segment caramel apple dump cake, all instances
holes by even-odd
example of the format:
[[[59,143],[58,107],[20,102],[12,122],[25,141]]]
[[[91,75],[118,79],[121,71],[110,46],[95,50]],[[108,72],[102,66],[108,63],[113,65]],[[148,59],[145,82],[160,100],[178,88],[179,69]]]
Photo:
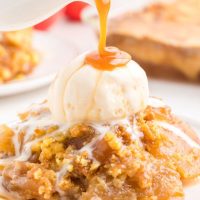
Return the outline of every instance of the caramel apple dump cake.
[[[1,194],[7,199],[22,199],[26,200],[31,199],[41,200],[48,199],[67,199],[71,200],[76,199],[86,200],[93,199],[100,199],[104,200],[111,199],[121,200],[123,199],[132,200],[136,199],[143,200],[156,199],[160,200],[177,199],[183,199],[183,186],[182,181],[197,177],[200,173],[200,157],[199,140],[191,129],[172,114],[170,108],[166,106],[158,99],[150,98],[149,103],[146,109],[129,118],[109,123],[102,124],[94,123],[81,123],[69,126],[64,123],[59,123],[53,120],[50,112],[46,103],[34,105],[26,112],[20,114],[20,122],[8,126],[3,124],[0,129],[1,175]]]
[[[26,29],[20,31],[8,32],[0,33],[0,83],[4,83],[14,79],[20,79],[31,72],[35,67],[39,60],[39,57],[37,52],[33,49],[32,44],[32,29]]]
[[[147,74],[156,77],[161,78],[175,79],[175,80],[186,77],[191,80],[199,80],[200,74],[200,36],[200,25],[199,27],[200,19],[199,11],[200,9],[200,1],[196,0],[179,0],[165,1],[160,0],[152,2],[154,4],[146,6],[144,9],[137,11],[129,11],[111,20],[108,37],[108,45],[114,45],[125,51],[129,52],[137,62],[138,61],[147,72]]]

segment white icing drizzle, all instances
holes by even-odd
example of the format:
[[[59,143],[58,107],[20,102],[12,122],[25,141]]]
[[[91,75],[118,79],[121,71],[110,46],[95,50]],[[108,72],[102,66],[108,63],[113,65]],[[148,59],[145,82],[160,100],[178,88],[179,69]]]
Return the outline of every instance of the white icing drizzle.
[[[111,124],[112,126],[119,125],[119,124],[126,128],[127,134],[128,132],[131,136],[131,139],[134,140],[138,140],[140,137],[141,136],[137,133],[140,133],[136,131],[139,130],[136,128],[138,128],[136,123],[135,122],[135,118],[133,121],[128,118],[124,118],[126,119],[116,121]]]
[[[191,138],[186,134],[179,128],[173,125],[162,121],[158,121],[157,123],[156,121],[156,124],[165,129],[170,131],[179,137],[186,142],[189,146],[200,149],[200,145],[197,143]]]
[[[13,159],[17,158],[14,156],[6,158],[3,159],[0,159],[0,165],[5,165],[10,163],[14,160]]]
[[[48,106],[47,102],[42,102],[44,103],[35,103],[31,105],[26,109],[25,109],[23,113],[30,112],[41,112],[44,108],[48,108]]]
[[[191,138],[186,134],[179,128],[173,125],[166,122],[160,121],[155,123],[157,123],[157,124],[165,129],[169,130],[170,131],[181,138],[182,139],[190,146],[196,148],[200,149],[200,145],[197,143]],[[154,108],[158,108],[165,107],[166,106],[164,102],[161,100],[157,98],[149,97],[148,105],[154,107]]]
[[[150,106],[156,108],[161,108],[166,106],[166,104],[160,99],[152,97],[149,97],[148,104]]]
[[[12,137],[12,141],[14,145],[15,153],[16,156],[19,156],[20,154],[20,143],[18,139],[18,137],[17,128],[14,129],[16,130],[14,136]]]
[[[56,173],[56,190],[59,194],[61,198],[61,200],[64,200],[65,199],[64,195],[65,195],[63,191],[59,188],[59,183],[63,178],[66,174],[68,172],[70,163],[67,163],[63,165],[60,171]]]
[[[13,143],[15,148],[15,160],[20,161],[27,161],[30,157],[32,153],[31,150],[31,146],[43,140],[44,138],[49,137],[53,137],[57,135],[60,132],[67,130],[69,126],[67,124],[63,124],[59,123],[54,120],[49,112],[45,113],[41,113],[39,116],[33,117],[32,117],[26,121],[18,122],[12,125],[12,129],[14,130],[15,134],[12,139],[13,139]],[[31,137],[35,134],[35,130],[38,129],[46,129],[51,126],[58,126],[59,128],[60,129],[56,130],[49,134],[45,135],[33,140],[31,140]],[[19,133],[24,130],[25,134],[23,144],[24,142],[23,148],[20,152],[20,149],[21,145],[18,139],[18,137]],[[35,110],[31,107],[31,111],[40,111],[42,109],[41,106],[42,105],[38,106],[33,106],[37,108]],[[1,164],[1,159],[0,162]]]
[[[131,136],[131,139],[140,141],[141,134],[140,136],[139,131],[137,133],[136,129],[139,130],[136,128],[136,124],[133,123],[132,125],[131,121],[127,118],[125,119],[114,121],[112,123],[108,124],[90,124],[90,126],[94,128],[98,133],[99,134],[95,137],[94,137],[92,141],[80,149],[80,152],[87,152],[90,158],[96,161],[92,154],[93,151],[96,143],[100,141],[104,138],[105,134],[109,132],[113,132],[112,128],[117,125],[122,125],[125,129],[126,127],[127,134],[128,132]]]
[[[60,171],[57,173],[57,183],[59,183],[66,174],[68,172],[70,163],[65,163],[67,164],[64,164]]]
[[[89,157],[90,158],[94,160],[95,160],[95,159],[92,154],[93,150],[94,150],[94,146],[97,142],[102,140],[107,132],[110,130],[108,125],[102,125],[94,124],[90,124],[90,126],[94,128],[98,133],[98,135],[93,138],[92,141],[85,145],[80,149],[80,152],[87,152]]]
[[[133,131],[137,136],[138,138],[142,138],[144,136],[143,131],[142,133],[137,125],[137,121],[135,117],[134,119],[133,127]],[[141,142],[140,142],[141,144],[143,143]],[[139,141],[140,141],[140,140],[139,139]]]
[[[2,196],[3,199],[3,197],[7,199],[8,200],[13,200],[11,199],[20,200],[20,198],[17,193],[13,192],[12,193],[7,191],[4,187],[2,183],[3,183],[3,178],[4,177],[0,176],[0,200]]]

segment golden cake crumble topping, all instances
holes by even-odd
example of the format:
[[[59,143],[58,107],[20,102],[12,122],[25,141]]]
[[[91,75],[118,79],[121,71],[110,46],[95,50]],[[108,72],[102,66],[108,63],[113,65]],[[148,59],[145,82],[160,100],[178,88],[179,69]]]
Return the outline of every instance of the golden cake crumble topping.
[[[199,140],[191,129],[172,114],[170,108],[160,103],[159,106],[155,106],[154,102],[158,102],[161,100],[154,99],[145,110],[138,113],[128,119],[121,120],[107,124],[88,124],[84,123],[71,125],[59,123],[53,120],[46,102],[34,105],[25,112],[19,115],[21,119],[15,124],[0,126],[0,140],[1,190],[4,198],[10,200],[14,199],[27,200],[31,199],[40,200],[58,200],[63,199],[76,200],[105,200],[109,199],[120,200],[166,200],[175,199],[179,200],[184,198],[183,187],[183,180],[189,180],[200,175],[200,155]]]

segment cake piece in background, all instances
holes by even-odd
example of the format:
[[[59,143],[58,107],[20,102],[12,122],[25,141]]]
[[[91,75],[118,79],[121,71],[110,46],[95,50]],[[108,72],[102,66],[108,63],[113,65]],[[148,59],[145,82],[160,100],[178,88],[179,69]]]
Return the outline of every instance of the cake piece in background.
[[[152,75],[158,77],[164,77],[168,76],[171,78],[182,77],[186,77],[191,80],[195,80],[199,79],[200,69],[200,17],[199,12],[200,6],[200,2],[196,0],[176,0],[169,3],[157,2],[148,6],[142,10],[135,12],[129,12],[117,17],[111,21],[109,29],[108,44],[109,45],[117,46],[123,50],[129,52],[133,57],[136,60],[144,67],[148,75]]]
[[[16,79],[20,79],[24,77],[26,75],[32,72],[35,67],[39,61],[39,56],[37,52],[33,49],[32,42],[32,36],[33,32],[31,28],[27,29],[13,32],[8,32],[0,33],[0,84],[3,83]]]

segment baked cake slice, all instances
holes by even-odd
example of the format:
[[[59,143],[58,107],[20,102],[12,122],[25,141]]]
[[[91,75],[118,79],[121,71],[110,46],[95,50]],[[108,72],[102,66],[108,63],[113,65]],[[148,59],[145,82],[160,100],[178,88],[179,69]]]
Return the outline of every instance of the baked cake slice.
[[[133,57],[136,60],[151,74],[158,76],[169,76],[180,77],[179,71],[188,79],[195,80],[199,79],[200,69],[200,16],[199,12],[200,8],[200,2],[197,0],[177,0],[175,1],[171,1],[167,3],[159,2],[152,4],[137,12],[129,12],[117,17],[110,22],[108,41],[108,45],[114,45],[130,53]]]

